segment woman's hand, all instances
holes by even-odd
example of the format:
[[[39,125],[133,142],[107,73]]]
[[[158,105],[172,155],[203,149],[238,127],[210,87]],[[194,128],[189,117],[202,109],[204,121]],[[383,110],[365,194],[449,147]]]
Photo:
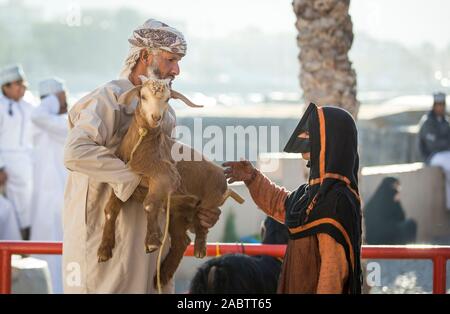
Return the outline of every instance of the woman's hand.
[[[243,161],[227,162],[223,163],[222,166],[227,167],[224,171],[224,173],[230,184],[237,181],[252,181],[256,174],[256,170],[250,162],[246,160],[241,160]]]

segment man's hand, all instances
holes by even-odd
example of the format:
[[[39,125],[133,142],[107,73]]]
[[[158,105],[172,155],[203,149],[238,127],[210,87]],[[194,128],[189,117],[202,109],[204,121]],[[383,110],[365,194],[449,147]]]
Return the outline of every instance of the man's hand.
[[[5,171],[4,170],[0,170],[0,186],[4,185],[6,182],[8,178],[8,177]]]
[[[246,160],[231,162],[226,162],[221,165],[227,167],[224,171],[225,177],[229,179],[228,183],[232,183],[238,181],[247,181],[252,180],[256,172],[256,170],[250,162]]]
[[[217,222],[221,214],[221,210],[217,208],[213,209],[209,209],[199,208],[199,210],[197,214],[198,219],[199,218],[201,226],[208,229],[212,228]]]

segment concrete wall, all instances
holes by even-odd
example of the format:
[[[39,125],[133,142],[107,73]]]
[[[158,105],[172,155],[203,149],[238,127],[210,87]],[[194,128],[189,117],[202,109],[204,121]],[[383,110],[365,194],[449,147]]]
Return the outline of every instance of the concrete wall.
[[[362,169],[362,176],[360,184],[361,193],[363,200],[368,201],[384,177],[389,176],[393,176],[399,178],[401,185],[401,201],[407,216],[416,220],[418,224],[418,242],[435,244],[444,241],[449,245],[450,237],[450,212],[445,207],[445,180],[444,175],[441,169],[436,167],[426,167],[421,163],[394,165],[374,167],[366,167]]]

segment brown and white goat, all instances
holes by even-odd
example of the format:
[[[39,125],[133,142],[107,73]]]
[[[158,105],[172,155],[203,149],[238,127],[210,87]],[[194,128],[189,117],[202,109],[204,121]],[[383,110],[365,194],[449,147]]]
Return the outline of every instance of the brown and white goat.
[[[195,232],[195,256],[204,257],[206,253],[206,239],[207,229],[201,227],[197,217],[198,208],[214,209],[222,205],[227,197],[231,196],[238,202],[243,202],[242,198],[228,187],[222,168],[207,160],[200,155],[189,147],[179,144],[165,132],[162,127],[163,116],[168,112],[168,100],[173,97],[181,100],[191,107],[200,107],[190,102],[186,97],[170,88],[169,81],[149,79],[141,77],[143,84],[134,88],[121,97],[125,104],[130,104],[132,99],[138,94],[140,100],[135,110],[133,119],[116,153],[119,158],[130,165],[131,170],[142,176],[141,183],[130,198],[142,202],[147,215],[147,232],[145,240],[145,248],[147,253],[153,252],[161,246],[162,234],[158,224],[159,217],[167,203],[168,193],[171,193],[171,202],[169,232],[171,236],[171,247],[167,256],[161,266],[161,284],[166,284],[174,274],[190,241],[186,232],[189,228]],[[103,231],[102,241],[98,250],[98,262],[104,262],[112,257],[112,251],[115,245],[115,223],[123,203],[112,193],[104,210],[106,219]],[[190,156],[192,159],[175,161],[172,156],[172,150],[176,150],[184,156]]]

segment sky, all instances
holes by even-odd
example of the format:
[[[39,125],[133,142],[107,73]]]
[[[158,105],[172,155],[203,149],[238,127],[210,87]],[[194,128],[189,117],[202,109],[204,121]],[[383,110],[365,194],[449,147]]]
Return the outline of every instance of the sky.
[[[295,21],[295,16],[292,9],[292,0],[154,0],[47,0],[43,1],[29,0],[21,0],[26,4],[43,7],[47,16],[57,16],[66,15],[75,8],[86,9],[95,7],[99,8],[118,9],[122,7],[129,7],[146,12],[149,17],[156,16],[179,20],[185,23],[188,32],[203,37],[217,37],[224,36],[231,32],[238,31],[247,27],[255,27],[267,32],[275,33],[280,32],[297,32],[294,25]],[[440,49],[450,44],[450,17],[450,0],[352,0],[350,8],[355,34],[362,32],[379,39],[399,42],[408,46],[416,46],[428,42]],[[11,0],[0,0],[1,4]]]

